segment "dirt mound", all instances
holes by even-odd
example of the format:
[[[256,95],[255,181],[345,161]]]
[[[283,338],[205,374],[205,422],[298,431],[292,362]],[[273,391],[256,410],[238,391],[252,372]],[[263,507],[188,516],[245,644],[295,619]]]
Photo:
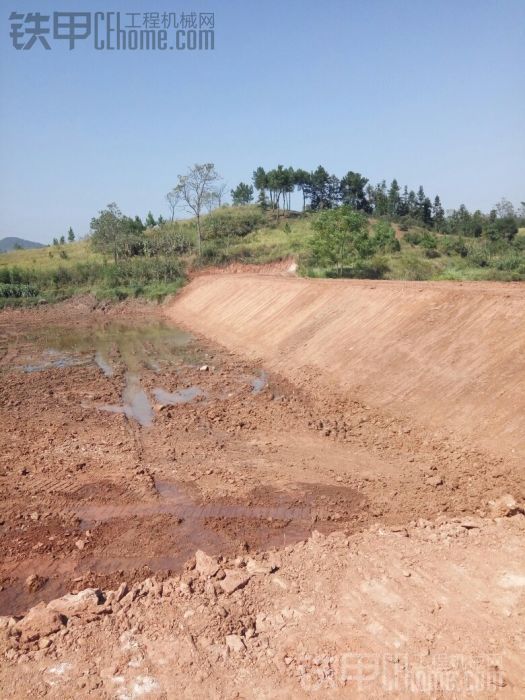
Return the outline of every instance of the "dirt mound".
[[[392,409],[396,415],[408,415],[438,432],[443,427],[499,454],[523,456],[525,445],[525,289],[522,285],[311,280],[245,274],[201,277],[193,281],[167,310],[171,319],[241,352],[260,359],[297,382],[305,381],[305,369],[312,369],[329,385],[341,387],[377,407]]]
[[[200,270],[198,269],[191,271],[192,279],[200,277],[218,274],[222,275],[227,274],[240,274],[253,273],[259,275],[274,275],[278,274],[292,276],[296,274],[297,264],[293,257],[288,257],[281,260],[263,264],[255,264],[236,262],[230,263],[224,266],[208,267]]]

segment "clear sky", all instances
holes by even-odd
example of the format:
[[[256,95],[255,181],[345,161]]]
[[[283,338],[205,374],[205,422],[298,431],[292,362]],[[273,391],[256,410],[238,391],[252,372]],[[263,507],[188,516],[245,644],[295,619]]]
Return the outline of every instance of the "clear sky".
[[[78,235],[88,232],[90,218],[112,200],[127,214],[144,216],[148,210],[168,216],[164,196],[187,166],[196,162],[214,162],[230,187],[249,178],[258,164],[270,169],[280,163],[313,170],[319,163],[338,176],[355,169],[375,182],[394,178],[414,189],[421,183],[429,196],[440,195],[446,209],[460,205],[487,210],[504,195],[516,204],[525,199],[525,0],[264,0],[183,0],[149,0],[76,1],[16,0],[4,3],[0,16],[0,148],[2,159],[0,179],[0,237],[14,235],[45,242],[65,233],[71,224]],[[215,12],[215,51],[95,51],[91,40],[80,42],[73,51],[51,39],[50,52],[37,45],[24,52],[11,48],[9,12],[76,10],[80,11],[163,12]]]

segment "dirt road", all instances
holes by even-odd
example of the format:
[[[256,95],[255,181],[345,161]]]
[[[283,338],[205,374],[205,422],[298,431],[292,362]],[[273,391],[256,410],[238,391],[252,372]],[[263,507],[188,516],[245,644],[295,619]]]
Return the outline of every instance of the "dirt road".
[[[0,486],[2,497],[0,517],[1,697],[237,697],[464,697],[522,697],[525,690],[523,619],[525,583],[523,470],[519,458],[521,422],[495,394],[493,424],[501,427],[498,440],[475,423],[489,415],[483,387],[495,387],[498,379],[488,370],[502,368],[512,347],[516,359],[499,378],[500,387],[520,406],[521,290],[510,286],[482,287],[477,306],[454,285],[386,285],[383,312],[376,291],[365,284],[319,284],[276,276],[217,275],[195,279],[173,305],[161,308],[131,303],[102,308],[88,298],[52,307],[0,314]],[[438,324],[431,305],[458,303],[467,332],[447,351],[449,328],[463,328],[455,315]],[[387,346],[380,316],[403,348],[413,347],[407,389],[402,388],[403,361],[394,362],[395,346]],[[428,373],[415,343],[425,317],[435,344],[427,344]],[[441,418],[445,397],[455,397],[451,411],[463,417],[458,430]],[[490,315],[509,341],[499,346],[486,329]],[[454,393],[449,371],[456,358],[462,392]],[[166,314],[193,332],[193,336],[163,322]],[[333,333],[337,317],[342,324],[340,354]],[[391,398],[380,402],[374,381],[382,383]],[[407,319],[403,325],[399,309],[406,301]],[[270,323],[275,323],[275,347],[269,338]],[[433,400],[436,419],[423,407]],[[369,338],[370,359],[362,348]],[[426,377],[435,390],[429,397]]]

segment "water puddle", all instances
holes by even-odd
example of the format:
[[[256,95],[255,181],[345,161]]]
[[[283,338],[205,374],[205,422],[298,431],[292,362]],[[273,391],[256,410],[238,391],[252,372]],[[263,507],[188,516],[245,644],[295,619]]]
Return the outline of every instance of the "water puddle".
[[[99,406],[99,409],[107,412],[124,414],[130,419],[135,419],[142,427],[150,427],[153,422],[153,411],[149,400],[146,393],[141,387],[139,378],[133,374],[127,373],[125,387],[122,396],[123,402],[123,406],[113,405],[107,405]]]
[[[102,370],[103,374],[107,377],[112,377],[114,373],[113,367],[110,363],[104,356],[100,350],[97,350],[94,357],[94,360],[98,367]]]
[[[258,377],[252,378],[250,383],[252,388],[252,393],[256,394],[261,392],[261,391],[268,386],[268,377],[267,373],[263,370]]]
[[[29,373],[80,366],[96,365],[106,378],[112,378],[119,371],[124,370],[125,381],[121,405],[106,405],[95,407],[100,410],[124,414],[146,428],[152,425],[154,415],[150,401],[140,382],[141,372],[146,369],[159,373],[167,367],[202,364],[203,353],[189,334],[173,326],[155,320],[131,325],[116,321],[105,322],[98,325],[79,328],[45,327],[36,332],[19,335],[7,340],[11,345],[9,359],[4,369]],[[159,388],[154,391],[157,401],[167,404],[186,403],[205,393],[197,386],[171,393]]]
[[[296,506],[285,503],[282,497],[274,504],[258,506],[218,502],[201,504],[192,499],[186,491],[178,484],[163,480],[155,479],[155,486],[159,496],[158,501],[116,505],[112,504],[88,504],[76,512],[81,521],[81,527],[86,528],[92,527],[94,523],[106,522],[110,520],[135,516],[143,517],[164,514],[168,514],[191,522],[203,521],[210,518],[238,518],[260,520],[277,520],[290,521],[295,520],[310,521],[312,516],[310,507]]]
[[[49,326],[35,332],[17,336],[10,368],[30,372],[42,371],[55,367],[62,368],[83,364],[93,363],[108,377],[113,377],[115,370],[115,361],[124,365],[127,371],[134,373],[145,367],[158,372],[166,365],[200,362],[201,353],[189,334],[175,327],[156,321],[130,325],[115,320],[94,327],[72,328]]]
[[[157,401],[162,404],[169,405],[174,405],[187,403],[192,401],[198,397],[207,395],[203,390],[196,386],[192,386],[187,388],[179,390],[175,392],[168,392],[161,388],[157,388],[152,391]]]
[[[333,511],[334,498],[339,499],[336,506],[348,516],[360,510],[361,496],[351,489],[310,484],[294,484],[290,490],[280,491],[270,486],[257,487],[240,502],[232,502],[231,498],[221,497],[205,502],[186,486],[164,479],[156,478],[155,485],[158,496],[152,499],[123,504],[90,502],[80,506],[75,512],[80,521],[80,538],[92,549],[59,559],[46,555],[27,558],[4,568],[12,582],[0,592],[0,614],[17,614],[40,601],[55,598],[71,589],[71,581],[81,580],[85,575],[102,577],[95,585],[115,588],[121,580],[133,581],[136,577],[140,580],[150,572],[179,572],[196,550],[202,549],[210,554],[237,555],[241,551],[259,551],[270,548],[286,546],[307,538],[314,529],[326,532],[342,527],[326,516]],[[42,589],[32,594],[24,586],[25,578],[34,572],[48,580]]]

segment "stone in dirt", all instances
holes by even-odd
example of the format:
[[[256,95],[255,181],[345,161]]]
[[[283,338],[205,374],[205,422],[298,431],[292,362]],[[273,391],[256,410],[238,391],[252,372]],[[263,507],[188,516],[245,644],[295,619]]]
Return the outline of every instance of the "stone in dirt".
[[[56,612],[62,613],[67,616],[78,615],[87,612],[96,612],[97,607],[104,601],[100,589],[88,588],[76,594],[68,594],[52,601],[47,606],[48,609]]]
[[[201,576],[208,578],[215,576],[219,570],[220,567],[217,558],[206,554],[203,550],[197,550],[195,555],[196,563],[196,569]]]
[[[25,617],[17,623],[14,629],[21,634],[21,642],[28,642],[35,641],[42,637],[46,637],[60,630],[67,623],[67,618],[58,612],[48,609],[44,603],[43,602],[31,609]]]
[[[504,494],[504,495],[489,503],[492,517],[507,517],[515,515],[525,510],[519,506],[515,498],[509,494]]]
[[[426,479],[426,483],[427,485],[436,487],[442,485],[443,481],[442,477],[435,475],[437,476],[433,476]]]
[[[249,574],[269,574],[273,572],[278,569],[278,565],[272,562],[257,561],[251,558],[249,558],[246,563],[246,569]]]
[[[44,586],[48,579],[45,577],[40,576],[36,574],[31,574],[33,575],[28,576],[25,582],[26,587],[29,592],[33,593],[39,590]]]
[[[114,595],[114,599],[116,602],[120,602],[124,596],[128,593],[129,588],[127,582],[122,582]]]
[[[227,635],[225,638],[226,645],[230,651],[237,653],[245,651],[245,645],[241,637],[237,635]]]
[[[246,585],[251,578],[250,574],[232,570],[225,570],[225,578],[218,583],[226,593],[230,594]]]

